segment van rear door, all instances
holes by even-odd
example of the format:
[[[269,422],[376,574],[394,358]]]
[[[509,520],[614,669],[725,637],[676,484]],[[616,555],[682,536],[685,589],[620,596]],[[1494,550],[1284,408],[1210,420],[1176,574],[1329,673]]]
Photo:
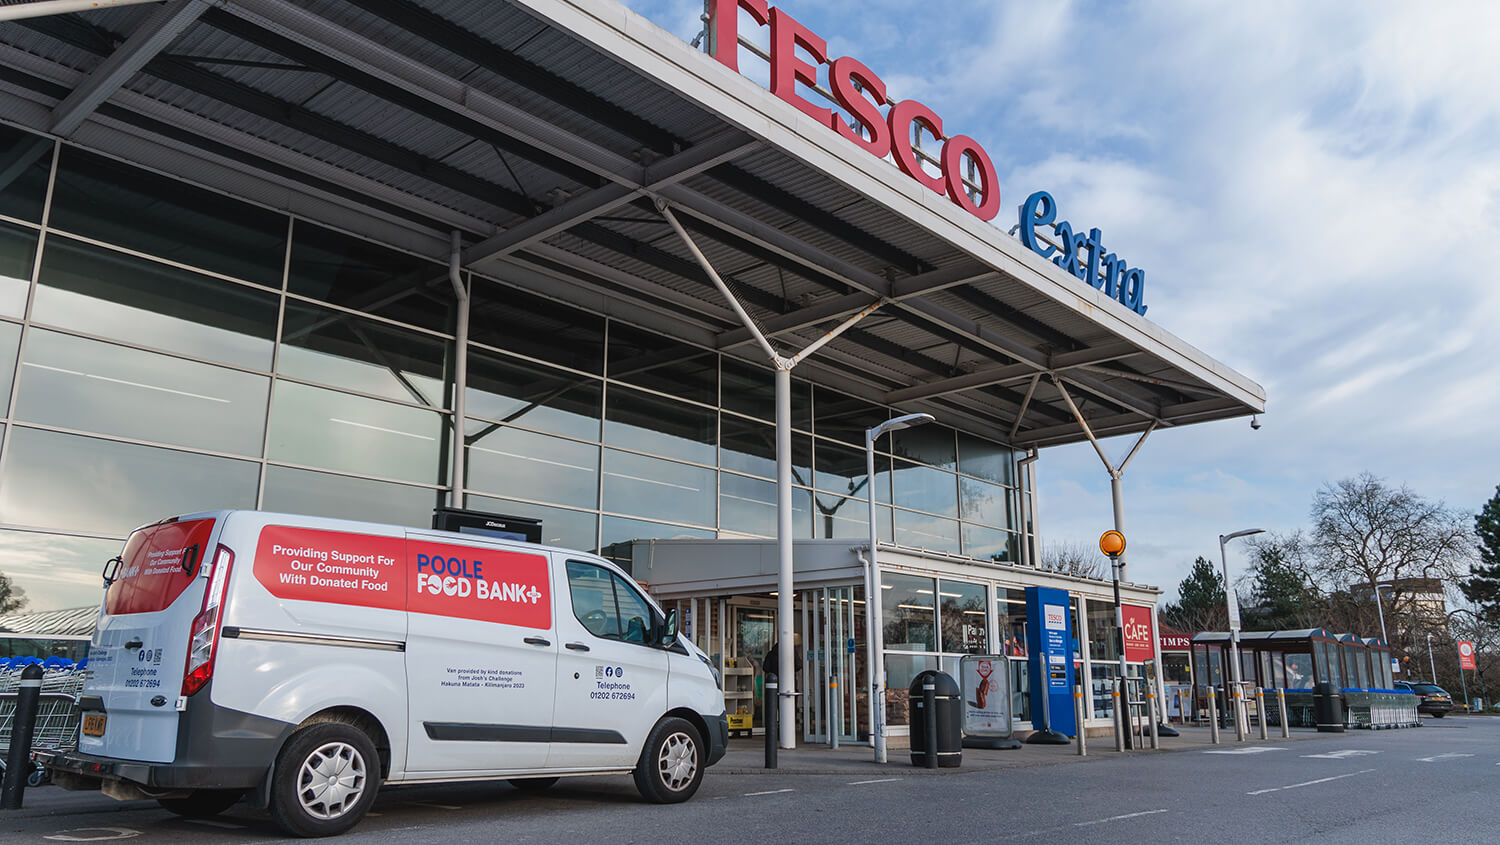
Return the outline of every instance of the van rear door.
[[[109,583],[88,660],[91,676],[84,688],[84,709],[78,750],[107,757],[154,762],[172,762],[176,752],[178,719],[175,703],[180,695],[192,623],[202,603],[205,579],[199,578],[211,559],[216,517],[175,519],[138,529],[128,539]],[[104,710],[91,709],[90,696],[99,696]]]

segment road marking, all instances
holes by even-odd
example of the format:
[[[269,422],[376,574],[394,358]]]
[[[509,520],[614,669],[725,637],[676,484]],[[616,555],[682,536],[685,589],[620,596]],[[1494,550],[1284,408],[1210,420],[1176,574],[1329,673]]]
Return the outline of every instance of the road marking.
[[[182,821],[189,823],[202,825],[226,829],[245,829],[245,825],[239,824],[213,819],[185,818]]]
[[[1375,771],[1373,768],[1356,772],[1334,776],[1283,786],[1247,792],[1247,795],[1257,795],[1291,789],[1333,781]]]
[[[1283,748],[1263,746],[1254,746],[1237,749],[1229,750],[1214,750],[1204,751],[1205,754],[1242,755],[1265,752],[1287,750]]]
[[[796,790],[789,788],[783,789],[748,793],[743,794],[746,796],[759,796],[776,794],[793,792]]]
[[[1158,810],[1145,811],[1127,814],[1119,815],[1103,819],[1074,823],[1073,827],[1081,827],[1095,825],[1115,821],[1157,814],[1168,812],[1168,809],[1156,809]]]
[[[1421,762],[1435,762],[1447,759],[1473,757],[1473,754],[1461,753],[1448,753],[1425,758],[1417,758]]]
[[[1342,750],[1323,754],[1318,754],[1300,755],[1305,758],[1320,759],[1344,759],[1361,756],[1377,754],[1382,752],[1370,750]]]
[[[866,780],[862,781],[852,782],[846,785],[860,785],[890,782],[895,782],[903,779],[901,778],[888,778],[884,779]]]
[[[78,842],[115,840],[132,838],[141,835],[141,831],[126,828],[114,827],[91,827],[66,830],[50,835],[42,836],[48,840]],[[87,835],[87,832],[104,831],[104,835]]]

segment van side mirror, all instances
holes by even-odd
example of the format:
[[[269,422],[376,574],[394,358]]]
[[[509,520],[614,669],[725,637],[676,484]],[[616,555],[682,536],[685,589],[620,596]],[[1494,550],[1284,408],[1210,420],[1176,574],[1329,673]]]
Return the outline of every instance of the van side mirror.
[[[667,612],[662,628],[661,644],[665,645],[670,645],[676,641],[679,630],[678,610],[674,609]]]

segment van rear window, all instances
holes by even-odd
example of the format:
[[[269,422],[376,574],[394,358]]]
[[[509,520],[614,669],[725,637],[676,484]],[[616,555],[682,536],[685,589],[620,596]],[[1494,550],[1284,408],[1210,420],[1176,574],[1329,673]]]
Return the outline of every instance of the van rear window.
[[[109,586],[105,600],[105,610],[109,615],[156,612],[166,609],[184,592],[197,574],[204,558],[209,554],[208,545],[215,523],[214,518],[165,523],[139,529],[128,538],[114,581]]]

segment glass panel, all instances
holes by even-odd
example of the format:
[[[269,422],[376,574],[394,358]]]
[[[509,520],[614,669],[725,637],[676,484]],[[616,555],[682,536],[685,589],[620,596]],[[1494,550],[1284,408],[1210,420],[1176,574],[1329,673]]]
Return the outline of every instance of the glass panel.
[[[1312,689],[1314,676],[1312,655],[1308,653],[1287,653],[1285,657],[1286,689]]]
[[[612,321],[609,328],[609,377],[659,391],[675,397],[716,406],[718,401],[717,375],[718,357],[715,352]]]
[[[936,656],[927,656],[912,654],[898,654],[886,653],[885,658],[887,673],[886,702],[887,725],[902,726],[909,724],[909,688],[916,675],[926,670],[939,668],[940,659]]]
[[[933,579],[882,571],[882,609],[884,616],[884,648],[901,651],[936,651],[934,585]],[[893,687],[897,685],[896,678],[891,678],[889,682]]]
[[[288,300],[282,330],[282,344],[277,361],[277,372],[292,377],[430,407],[448,407],[443,371],[450,343],[442,339],[314,305]]]
[[[814,514],[814,534],[816,538],[862,539],[867,541],[869,536],[869,518],[868,501],[862,498],[837,496],[825,493],[816,493],[813,500]],[[878,540],[891,543],[891,509],[887,506],[877,506],[877,522]]]
[[[604,516],[601,520],[601,556],[614,562],[628,573],[632,572],[632,563],[629,556],[628,543],[633,540],[658,539],[713,539],[715,534],[712,530],[698,529],[613,516]]]
[[[644,644],[647,640],[653,616],[649,604],[635,591],[626,585],[621,578],[612,575],[615,598],[621,623],[622,639],[626,642]]]
[[[587,551],[596,549],[598,521],[596,514],[511,500],[472,495],[467,498],[467,506],[477,510],[542,520],[542,542],[548,545]]]
[[[599,439],[603,383],[597,379],[475,348],[470,351],[466,414],[518,425],[531,429],[591,440]]]
[[[1005,528],[1015,527],[1011,509],[1012,499],[1012,490],[1008,488],[970,478],[959,476],[960,514],[964,520]]]
[[[774,374],[773,370],[728,357],[721,357],[722,408],[775,423],[775,397]],[[793,428],[807,431],[811,431],[811,384],[794,378],[791,383],[791,420]]]
[[[35,328],[27,337],[16,416],[32,422],[217,451],[259,456],[262,449],[269,378]]]
[[[263,510],[422,527],[430,525],[433,508],[438,504],[439,491],[431,489],[271,465],[266,468],[265,487],[262,506]]]
[[[1113,681],[1118,675],[1118,665],[1101,663],[1096,660],[1091,665],[1090,675],[1093,718],[1111,718],[1114,712]]]
[[[888,409],[817,386],[814,393],[815,407],[814,433],[863,447],[867,430],[889,419]],[[882,444],[875,444],[878,450]]]
[[[451,303],[453,296],[446,266],[367,241],[297,220],[294,225],[287,287],[290,292],[437,331],[452,333]],[[424,290],[430,287],[435,296]]]
[[[268,457],[279,461],[422,483],[437,483],[440,460],[439,447],[440,428],[445,418],[438,413],[279,380],[274,385]]]
[[[955,521],[899,509],[894,509],[895,541],[898,545],[934,551],[950,552],[956,554],[960,552],[959,522]]]
[[[470,335],[472,341],[596,375],[602,374],[605,321],[603,317],[508,287],[489,280],[476,278],[473,283]]]
[[[776,537],[778,511],[776,485],[772,482],[722,472],[720,476],[720,530],[766,537]],[[793,517],[792,526],[794,538],[812,538],[811,491],[794,487],[792,494]]]
[[[1087,618],[1088,636],[1091,660],[1097,663],[1106,661],[1118,663],[1119,658],[1119,636],[1115,616],[1114,602],[1090,597],[1087,607]]]
[[[963,546],[963,553],[971,557],[1006,562],[1018,562],[1019,538],[1016,534],[986,527],[964,523],[961,527]]]
[[[61,151],[49,222],[55,228],[180,263],[280,289],[286,253],[287,217],[279,214],[66,145]]]
[[[717,415],[713,410],[667,399],[611,384],[607,392],[604,437],[606,443],[674,458],[708,464],[715,464]]]
[[[721,417],[721,440],[720,461],[721,467],[773,479],[776,473],[775,426],[744,419],[725,413]],[[792,475],[794,484],[808,486],[812,484],[811,460],[812,447],[811,438],[804,434],[792,432]]]
[[[6,126],[0,126],[0,174],[4,174],[0,181],[0,214],[34,223],[40,223],[51,165],[54,142],[50,139]]]
[[[0,416],[8,416],[9,397],[15,370],[21,327],[17,324],[0,321],[0,391]]]
[[[1008,656],[1023,657],[1027,656],[1027,646],[1026,633],[1027,619],[1024,590],[1000,588],[997,591],[997,624],[1000,636],[1002,652]]]
[[[469,436],[467,485],[471,488],[501,495],[522,496],[540,501],[591,508],[597,507],[599,451],[597,446],[532,433],[509,427],[492,429],[481,437]],[[480,424],[470,420],[471,431]]]
[[[1029,708],[1029,673],[1027,661],[1023,660],[1010,660],[1012,692],[1012,715],[1013,723],[1028,722],[1032,719]]]
[[[620,639],[622,630],[615,592],[612,573],[597,565],[573,561],[569,561],[566,565],[573,614],[591,634],[602,638]]]
[[[96,610],[102,599],[101,576],[105,561],[121,552],[123,541],[0,529],[0,571],[11,581],[12,589],[8,608],[0,608],[0,612],[37,612],[93,606]]]
[[[959,431],[957,436],[958,450],[958,468],[960,472],[996,483],[1011,486],[1015,486],[1013,455],[1009,448]]]
[[[950,470],[956,469],[955,432],[951,429],[937,424],[926,424],[892,432],[889,447],[894,455],[916,462]]]
[[[124,535],[140,525],[170,516],[223,508],[254,508],[259,471],[255,463],[17,427],[13,430],[0,488],[0,520],[14,524]]]
[[[602,509],[650,519],[679,521],[707,526],[715,525],[716,471],[606,448],[604,456],[603,502]]]
[[[910,463],[897,459],[893,476],[893,485],[896,505],[939,515],[953,517],[958,517],[957,476],[948,472]]]
[[[270,370],[279,298],[277,294],[219,280],[58,237],[48,237],[32,312],[34,321],[183,354],[263,370]]]
[[[815,486],[819,489],[863,498],[869,496],[865,484],[867,465],[867,454],[862,450],[839,445],[823,440],[816,440],[814,448]],[[877,478],[875,486],[877,502],[890,503],[889,474],[889,458],[878,453],[874,457]]]
[[[939,584],[939,614],[942,636],[942,651],[952,653],[987,654],[989,640],[986,607],[986,588],[980,584],[942,580]]]
[[[34,264],[38,235],[35,231],[0,222],[0,315],[18,318],[23,317]]]
[[[1270,653],[1269,657],[1271,672],[1271,679],[1273,688],[1284,688],[1287,686],[1286,681],[1286,673],[1282,654],[1278,653]]]

